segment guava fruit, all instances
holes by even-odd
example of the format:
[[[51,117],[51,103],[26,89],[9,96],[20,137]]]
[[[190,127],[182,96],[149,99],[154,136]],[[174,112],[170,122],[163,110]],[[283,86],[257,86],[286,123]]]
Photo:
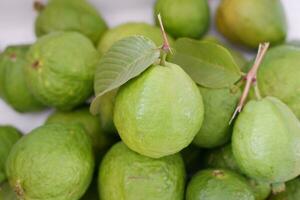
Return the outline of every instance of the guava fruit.
[[[3,125],[5,126],[0,126],[0,184],[4,181],[6,180],[5,164],[10,151],[13,146],[21,137],[21,133],[15,128],[11,126]]]
[[[184,164],[180,154],[176,154],[157,159],[150,158],[136,153],[130,150],[123,142],[119,142],[112,147],[106,155],[103,160],[100,167],[99,172],[98,184],[101,200],[178,200],[182,200],[184,195],[185,173]]]
[[[227,145],[220,148],[216,149],[215,149],[207,153],[204,160],[206,167],[213,168],[220,168],[227,169],[231,170],[240,174],[242,174],[241,170],[239,168],[233,155],[231,145]],[[259,182],[255,180],[245,177],[252,190],[255,197],[255,200],[265,200],[269,195],[271,191],[271,189],[270,184],[263,182]]]
[[[61,31],[75,31],[80,33],[88,37],[96,45],[103,34],[107,29],[107,25],[101,16],[96,9],[85,0],[50,0],[43,10],[41,10],[35,22],[35,32],[38,37],[45,35],[52,32]]]
[[[92,178],[94,166],[94,160],[91,142],[84,129],[80,124],[50,124],[39,127],[19,140],[12,149],[7,160],[6,167],[7,176],[10,184],[17,194],[19,199],[29,200],[33,199],[46,200],[71,200],[78,199],[83,195],[90,183]]]
[[[252,48],[257,48],[260,43],[265,42],[269,42],[274,45],[284,42],[287,34],[287,25],[284,10],[280,0],[263,0],[265,1],[257,0],[222,0],[217,10],[216,17],[216,24],[219,31],[228,39],[233,42]]]
[[[241,176],[229,170],[221,169],[208,169],[204,170],[198,172],[192,179],[189,183],[187,187],[186,196],[186,200],[203,200],[201,199],[210,200],[219,200],[223,199],[230,200],[256,200],[252,191],[246,180]]]
[[[299,200],[300,198],[300,181],[299,177],[296,178],[286,183],[286,187],[285,191],[277,194],[273,194],[269,199],[270,200]]]
[[[147,37],[152,40],[156,45],[160,46],[164,43],[163,42],[162,34],[159,28],[146,23],[140,22],[132,22],[128,23],[125,23],[111,29],[106,32],[101,39],[98,45],[98,50],[102,55],[116,42],[126,37],[137,35],[141,35]],[[168,36],[168,41],[172,44],[173,40],[172,38]]]
[[[93,91],[93,82],[96,64],[99,62],[99,54],[89,39],[76,32],[55,32],[38,39],[36,43],[32,45],[27,55],[29,66],[25,68],[26,80],[31,91],[37,99],[46,105],[54,107],[60,110],[69,110],[85,102],[91,95]]]
[[[184,37],[199,38],[205,34],[208,29],[210,21],[210,14],[207,0],[157,0],[154,9],[154,18],[156,19],[156,23],[159,24],[157,17],[158,14],[161,14],[162,20],[165,28],[168,33],[175,38]]]
[[[250,100],[239,115],[234,125],[232,140],[232,151],[239,167],[244,174],[258,181],[272,183],[274,186],[273,190],[277,191],[281,183],[292,179],[300,174],[300,156],[299,152],[300,138],[300,123],[295,115],[285,104],[275,97],[266,97],[259,100]]]
[[[67,112],[57,111],[49,116],[45,123],[47,124],[54,123],[62,123],[71,124],[75,123],[80,124],[85,128],[86,132],[91,139],[92,143],[95,153],[99,154],[100,153],[104,153],[110,146],[113,142],[113,140],[112,136],[105,133],[102,129],[98,116],[94,116],[90,114],[89,109],[89,108],[85,106],[72,111],[65,111]]]
[[[199,86],[199,89],[202,95],[204,104],[204,108],[205,110],[203,123],[200,130],[195,137],[193,141],[194,144],[200,147],[207,148],[211,148],[215,147],[220,146],[228,142],[231,136],[231,132],[232,128],[229,123],[241,95],[241,92],[239,88],[229,89],[231,88],[215,89],[206,88]]]
[[[0,89],[1,97],[16,110],[20,112],[37,111],[42,109],[43,105],[32,95],[27,86],[25,80],[24,72],[24,68],[27,67],[26,54],[29,48],[29,45],[22,45],[18,46],[8,46],[0,56]]]
[[[152,65],[140,75],[123,85],[119,90],[116,98],[114,110],[114,122],[120,136],[124,143],[131,149],[143,155],[148,156],[153,158],[157,158],[173,154],[178,152],[190,144],[202,125],[204,110],[202,98],[199,90],[196,85],[188,75],[177,65],[166,62],[166,66],[156,65]]]
[[[3,182],[5,183],[0,184],[0,200],[18,200],[16,195],[12,188],[10,186],[8,182]]]
[[[300,120],[300,92],[299,88],[300,82],[299,75],[300,77],[300,48],[287,45],[283,45],[271,49],[268,52],[260,66],[257,77],[258,80],[257,83],[262,96],[274,96],[278,98],[288,105]]]

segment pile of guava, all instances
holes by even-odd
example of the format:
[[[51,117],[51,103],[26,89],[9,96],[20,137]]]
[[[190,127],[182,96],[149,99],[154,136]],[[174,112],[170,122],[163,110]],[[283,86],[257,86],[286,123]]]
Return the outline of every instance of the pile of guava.
[[[45,111],[51,113],[42,125],[22,134],[18,128],[0,122],[0,200],[271,200],[300,200],[300,46],[298,41],[286,41],[288,31],[286,17],[281,0],[220,0],[213,20],[210,3],[206,0],[157,0],[153,6],[154,23],[150,24],[136,20],[110,27],[96,8],[86,0],[49,0],[46,5],[38,1],[33,4],[37,14],[35,22],[36,41],[30,44],[16,44],[6,47],[0,55],[0,98],[21,115],[32,114]],[[223,39],[207,34],[214,19],[217,30],[223,35]],[[254,57],[244,56],[245,50]],[[0,111],[0,115],[7,114]]]

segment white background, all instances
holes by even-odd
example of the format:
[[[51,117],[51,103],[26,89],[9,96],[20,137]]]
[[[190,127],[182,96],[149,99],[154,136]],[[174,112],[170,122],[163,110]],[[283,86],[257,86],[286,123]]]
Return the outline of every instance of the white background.
[[[32,7],[33,0],[0,0],[0,50],[2,50],[8,45],[14,44],[31,43],[35,41],[35,37],[33,31],[34,21],[36,14]],[[100,11],[110,27],[112,27],[124,22],[133,21],[143,21],[152,23],[153,19],[152,8],[155,1],[153,0],[89,0]],[[21,114],[17,113],[12,109],[6,105],[7,104],[0,99],[0,124],[11,124],[17,127],[25,133],[42,124],[47,116],[52,111],[50,110],[41,113],[27,114]],[[289,29],[288,40],[300,39],[300,0],[282,0],[286,11]],[[213,11],[220,0],[209,0]],[[213,29],[212,34],[217,34]]]

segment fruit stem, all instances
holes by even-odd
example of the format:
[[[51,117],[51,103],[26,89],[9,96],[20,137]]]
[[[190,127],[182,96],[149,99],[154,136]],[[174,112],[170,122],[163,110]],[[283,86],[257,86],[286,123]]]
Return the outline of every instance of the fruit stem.
[[[45,5],[40,1],[42,0],[38,0],[34,1],[34,6],[33,4],[34,10],[36,10],[37,12],[41,12],[45,7]]]
[[[277,194],[282,192],[285,191],[286,188],[285,183],[274,183],[272,184],[271,185],[271,186],[273,194]]]
[[[161,31],[163,38],[163,44],[161,48],[160,64],[164,66],[165,66],[167,54],[170,53],[172,54],[173,53],[172,51],[168,40],[167,35],[164,28],[161,16],[161,14],[158,14],[158,19]]]
[[[238,113],[240,113],[244,105],[249,93],[251,87],[254,83],[256,86],[256,77],[258,69],[269,47],[269,43],[261,43],[259,46],[258,52],[254,63],[251,69],[244,78],[245,81],[246,79],[246,84],[238,105],[229,123],[230,124]],[[258,98],[260,97],[261,99],[259,92],[257,93],[259,94]]]

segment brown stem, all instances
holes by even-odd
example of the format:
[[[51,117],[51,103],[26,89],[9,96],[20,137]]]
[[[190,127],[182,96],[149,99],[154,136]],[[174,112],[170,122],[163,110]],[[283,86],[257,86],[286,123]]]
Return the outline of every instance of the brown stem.
[[[244,79],[245,81],[246,79],[246,84],[238,105],[229,123],[231,123],[235,117],[242,109],[248,96],[248,94],[250,90],[252,84],[256,84],[256,77],[258,69],[269,47],[269,43],[263,43],[259,45],[259,47],[258,52],[254,63],[251,69],[247,74]]]
[[[38,0],[34,1],[34,6],[33,4],[34,10],[36,10],[37,12],[41,12],[45,7],[45,5],[40,1],[42,0]]]
[[[161,31],[163,38],[163,44],[161,48],[162,53],[160,54],[162,54],[161,59],[161,64],[165,64],[166,55],[169,53],[173,53],[170,46],[167,35],[164,28],[161,16],[161,14],[158,14],[158,19],[160,26]]]

